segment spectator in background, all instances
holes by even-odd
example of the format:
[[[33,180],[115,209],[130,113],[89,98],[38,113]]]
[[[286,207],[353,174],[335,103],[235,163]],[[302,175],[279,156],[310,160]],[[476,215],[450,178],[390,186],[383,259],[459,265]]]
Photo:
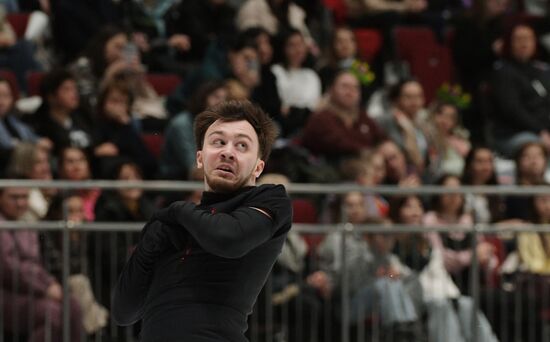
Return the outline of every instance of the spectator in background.
[[[290,138],[300,133],[308,118],[311,112],[315,110],[319,104],[321,97],[321,83],[319,77],[314,70],[306,66],[307,50],[304,37],[297,29],[290,29],[283,32],[280,40],[281,46],[276,50],[281,52],[279,62],[270,68],[275,76],[278,94],[281,100],[281,115],[279,121],[282,129],[281,136]]]
[[[322,82],[323,90],[326,91],[337,72],[342,69],[349,69],[354,61],[355,61],[357,52],[357,44],[355,34],[350,28],[341,26],[334,29],[326,55],[326,63],[319,71],[319,75]]]
[[[75,147],[66,147],[61,150],[58,161],[58,178],[61,180],[66,180],[78,182],[86,181],[92,179],[92,173],[89,160],[85,150]],[[89,188],[91,189],[81,189],[76,192],[83,198],[85,218],[88,221],[94,221],[95,217],[94,209],[97,199],[101,193],[100,189]]]
[[[251,41],[246,41],[241,35],[240,42],[236,42],[227,55],[229,62],[229,69],[223,77],[228,91],[228,96],[233,99],[245,100],[246,99],[251,99],[254,89],[261,84],[261,77],[259,57],[255,42]]]
[[[4,330],[16,334],[28,334],[29,341],[44,341],[48,335],[55,341],[61,341],[64,327],[62,315],[63,299],[63,291],[59,282],[44,267],[40,251],[37,231],[20,230],[1,230],[0,235],[0,261],[2,268],[0,275],[2,279],[2,316]],[[28,209],[28,189],[14,187],[0,188],[0,220],[20,221],[22,216]],[[70,340],[77,342],[81,340],[82,328],[82,314],[77,302],[72,296],[69,300]],[[25,323],[32,316],[34,324],[31,328]],[[8,175],[13,179],[17,175]]]
[[[291,342],[318,341],[321,330],[323,310],[320,299],[329,295],[330,287],[328,276],[322,271],[312,269],[311,256],[312,252],[304,238],[298,232],[289,232],[286,239],[281,252],[271,272],[271,283],[270,290],[272,295],[266,295],[265,291],[269,288],[264,287],[263,292],[258,296],[260,300],[256,304],[254,311],[259,313],[262,323],[274,325],[272,333],[277,334],[282,330],[287,340]],[[288,188],[290,182],[288,178],[281,174],[267,173],[260,177],[257,184],[281,184]],[[274,322],[266,322],[263,313],[273,311]],[[285,318],[285,313],[289,314]]]
[[[395,338],[399,341],[419,340],[421,329],[416,325],[419,318],[413,302],[404,285],[410,273],[409,269],[401,263],[399,259],[391,253],[394,241],[393,236],[381,234],[368,234],[356,232],[346,238],[346,255],[347,267],[354,272],[347,272],[350,299],[349,314],[352,325],[364,324],[365,320],[373,314],[380,314],[383,336]],[[335,308],[339,313],[338,318],[342,318],[340,290],[343,270],[342,241],[340,233],[330,233],[318,248],[321,267],[329,276],[330,283],[333,289],[331,295],[335,297],[336,303]],[[343,222],[360,225],[369,223],[363,194],[355,191],[343,195]]]
[[[291,0],[246,0],[241,6],[237,14],[236,23],[238,29],[242,31],[252,27],[261,27],[267,30],[272,36],[276,36],[286,30],[293,28],[298,30],[304,38],[308,48],[306,50],[310,50],[316,54],[317,48],[308,28],[306,22],[306,15],[305,11]]]
[[[119,232],[101,232],[96,234],[91,238],[90,257],[92,264],[92,277],[100,287],[98,291],[98,297],[101,303],[110,309],[111,301],[111,290],[114,286],[120,273],[139,237],[139,233],[128,231]],[[97,200],[95,207],[95,220],[110,222],[143,222],[150,219],[154,211],[154,205],[144,193],[142,189],[136,188],[122,189],[110,191],[104,191]],[[120,162],[113,170],[110,179],[121,181],[143,181],[142,171],[137,164],[127,160]]]
[[[8,80],[0,77],[0,159],[4,167],[12,150],[21,142],[27,142],[36,143],[46,149],[51,149],[52,143],[48,138],[40,138],[29,125],[20,120],[14,107],[14,97],[12,87]]]
[[[260,84],[255,88],[252,96],[257,102],[261,104],[262,109],[268,113],[271,117],[276,119],[276,121],[280,121],[281,110],[282,106],[280,97],[278,93],[275,76],[271,68],[273,64],[274,54],[273,40],[268,31],[260,27],[253,27],[247,29],[241,33],[245,40],[252,41],[255,45],[258,53],[258,57],[261,68]]]
[[[513,26],[505,37],[503,49],[503,58],[495,67],[491,83],[493,98],[493,130],[494,150],[506,157],[512,157],[522,145],[528,142],[541,141],[547,150],[550,150],[550,117],[547,112],[550,107],[550,66],[536,59],[537,47],[537,37],[534,30],[529,25],[521,23]]]
[[[543,144],[538,142],[531,142],[521,146],[515,157],[515,163],[516,175],[515,184],[521,186],[532,186],[537,185],[544,181],[545,176],[548,166],[548,152]],[[529,220],[529,214],[530,200],[528,196],[519,196],[509,195],[506,199],[505,217],[508,219],[514,219]]]
[[[360,69],[360,64],[364,66],[365,61],[360,60],[357,54],[357,44],[355,34],[350,28],[342,26],[335,29],[333,33],[327,53],[325,65],[320,68],[319,73],[322,84],[322,90],[326,92],[339,70]],[[370,97],[378,84],[373,70],[369,65],[369,70],[361,72],[364,79],[361,83],[361,104],[364,105],[368,102]]]
[[[405,79],[390,88],[388,97],[391,103],[391,108],[389,113],[377,119],[377,121],[382,130],[406,153],[407,157],[421,173],[425,170],[428,153],[428,146],[426,138],[418,124],[421,114],[424,109],[425,101],[424,92],[421,84],[417,81],[413,79]]]
[[[87,242],[89,233],[84,231],[71,231],[69,238],[69,271],[68,284],[71,295],[78,301],[83,317],[83,327],[88,334],[94,333],[107,325],[108,311],[96,301],[88,274],[89,273],[88,247]],[[78,195],[70,193],[66,195],[57,195],[52,199],[51,204],[45,219],[49,221],[66,220],[73,224],[85,222],[83,199]],[[58,281],[62,283],[63,275],[63,233],[59,231],[40,233],[41,243],[45,266]]]
[[[463,112],[464,125],[472,133],[472,141],[478,143],[487,143],[486,129],[487,119],[479,115],[478,111],[483,109],[487,101],[487,87],[493,65],[502,54],[503,41],[502,36],[504,35],[506,18],[510,11],[511,5],[514,1],[506,0],[472,0],[472,6],[467,10],[453,17],[450,23],[454,30],[449,42],[452,50],[453,62],[456,68],[456,74],[458,81],[466,92],[472,95],[472,106]]]
[[[416,306],[420,312],[424,312],[427,318],[428,341],[472,341],[473,334],[471,329],[472,317],[476,314],[476,336],[483,341],[498,341],[494,335],[490,324],[484,314],[479,311],[474,312],[474,307],[472,298],[462,295],[445,267],[445,252],[440,245],[431,244],[430,238],[426,239],[425,235],[417,233],[403,233],[398,235],[394,252],[417,276],[416,283],[409,284],[409,289],[414,293],[413,298]],[[393,223],[421,226],[424,215],[424,210],[420,197],[413,195],[394,197],[390,200],[390,213]]]
[[[374,187],[382,184],[386,174],[386,168],[384,159],[382,155],[375,151],[363,153],[360,157],[343,161],[340,165],[344,180],[351,181],[362,186]],[[381,195],[370,193],[364,193],[364,202],[368,213],[368,217],[374,219],[382,219],[386,217],[389,209],[387,201]]]
[[[548,303],[545,297],[550,287],[550,254],[548,248],[550,240],[550,235],[545,232],[524,231],[516,234],[516,249],[507,256],[505,274],[506,280],[514,286],[513,294],[508,294],[507,302],[497,299],[503,303],[507,303],[506,309],[515,312],[529,312],[521,317],[514,317],[507,322],[511,327],[505,327],[504,332],[514,334],[513,327],[520,327],[523,331],[515,332],[515,336],[520,336],[525,340],[538,341],[544,339],[544,317],[542,313],[546,310]],[[528,223],[537,224],[550,224],[550,196],[546,194],[536,194],[528,199],[529,204]],[[535,185],[548,186],[548,183],[543,182]]]
[[[462,175],[462,184],[468,186],[494,186],[499,185],[495,168],[493,151],[485,146],[474,146],[466,156],[464,168]],[[503,218],[504,200],[497,195],[473,194],[467,194],[465,198],[465,212],[471,213],[473,219],[475,223],[490,223],[499,221]]]
[[[480,84],[488,79],[493,65],[502,53],[502,37],[504,33],[504,21],[506,13],[510,6],[510,0],[473,0],[470,9],[452,19],[452,24],[455,29],[451,43],[454,64],[457,70],[459,82],[466,91],[471,94],[478,94]],[[477,122],[477,118],[470,118],[475,120],[467,123],[473,125]]]
[[[227,90],[223,82],[207,82],[197,90],[188,109],[181,112],[171,119],[164,133],[165,140],[163,145],[159,163],[159,174],[162,179],[187,179],[191,171],[195,166],[195,156],[196,152],[195,143],[193,135],[193,124],[195,116],[206,109],[219,103],[227,99]]]
[[[186,79],[167,99],[166,106],[171,114],[175,115],[189,104],[191,96],[201,84],[210,81],[226,81],[226,85],[230,98],[237,99],[247,98],[256,103],[267,110],[273,107],[278,95],[276,89],[264,88],[261,74],[259,56],[256,39],[250,37],[249,32],[242,32],[228,43],[217,42],[209,47],[207,54],[200,67],[190,74]],[[277,113],[270,113],[273,117]],[[277,108],[277,112],[281,109]]]
[[[412,270],[420,273],[429,263],[432,256],[432,249],[428,241],[423,234],[409,232],[399,233],[396,237],[396,243],[393,251],[403,262],[408,267]],[[389,217],[394,224],[404,224],[421,226],[424,214],[424,207],[420,198],[416,195],[409,195],[407,196],[397,196],[389,198]]]
[[[521,262],[527,272],[539,275],[546,276],[550,275],[550,254],[548,248],[548,244],[550,241],[550,236],[548,233],[528,232],[520,232],[517,237],[518,246],[517,247]],[[546,224],[550,223],[550,194],[539,194],[532,196],[531,201],[530,215],[531,217],[529,221],[534,224]],[[540,183],[541,186],[548,186],[548,183]],[[550,282],[545,285],[550,287]],[[549,290],[546,287],[545,291]]]
[[[50,1],[52,24],[52,30],[56,52],[62,65],[70,62],[80,54],[85,48],[88,42],[103,26],[119,22],[122,17],[122,13],[120,11],[119,2],[111,0],[89,0],[83,1],[61,0]]]
[[[114,80],[105,84],[99,96],[96,128],[94,140],[97,144],[93,151],[98,163],[97,167],[99,176],[104,177],[111,172],[110,168],[121,158],[128,158],[138,164],[143,171],[146,178],[152,178],[155,174],[157,166],[155,158],[151,154],[143,141],[137,128],[137,122],[132,116],[130,110],[134,100],[130,85],[128,81],[118,80]]]
[[[19,88],[22,92],[26,93],[28,89],[26,80],[27,72],[35,70],[39,70],[39,66],[37,62],[34,58],[32,45],[30,42],[23,39],[18,39],[11,25],[6,18],[6,9],[2,3],[0,6],[0,68],[4,69],[8,69],[14,72],[16,76]]]
[[[74,76],[68,71],[64,69],[58,69],[52,71],[44,76],[41,85],[41,96],[43,100],[42,104],[34,114],[33,118],[33,122],[35,129],[38,134],[51,140],[53,144],[53,152],[57,157],[62,149],[69,146],[74,146],[84,149],[91,149],[93,144],[92,136],[93,128],[92,120],[90,114],[81,106],[76,82]]]
[[[216,39],[224,40],[237,32],[234,25],[235,9],[223,0],[190,0],[186,1],[167,1],[150,4],[139,2],[130,2],[125,5],[131,8],[129,19],[135,32],[134,36],[139,47],[144,56],[144,61],[152,72],[171,72],[185,75],[193,65],[197,64],[204,56],[208,45]]]
[[[404,152],[393,140],[386,139],[375,148],[383,156],[386,166],[386,176],[382,184],[405,186],[417,186],[421,184],[421,178],[416,168],[413,164],[408,162]]]
[[[7,170],[7,174],[17,174],[22,175],[29,179],[36,180],[52,180],[52,172],[50,164],[50,156],[49,151],[36,144],[28,143],[20,143],[14,149]],[[37,221],[43,219],[46,215],[49,209],[53,196],[57,193],[57,189],[53,188],[31,188],[29,192],[28,205],[28,210],[23,217],[26,221]]]
[[[167,113],[160,98],[146,78],[146,68],[141,62],[140,53],[135,44],[128,37],[126,32],[115,26],[105,26],[91,40],[82,55],[71,65],[71,69],[74,73],[85,103],[91,108],[95,108],[101,87],[115,79],[125,79],[132,85],[131,89],[134,99],[133,105],[131,109],[134,116],[142,121],[143,129],[154,129],[166,119]]]
[[[459,108],[451,102],[436,101],[430,111],[429,116],[426,120],[421,121],[419,125],[423,131],[428,143],[430,147],[428,154],[429,161],[428,163],[430,176],[435,177],[445,173],[458,174],[462,174],[464,166],[464,159],[468,153],[471,147],[468,132],[464,130],[460,123],[460,115]]]
[[[462,293],[469,293],[470,287],[469,278],[470,280],[472,253],[472,245],[474,237],[471,233],[457,232],[440,233],[434,232],[427,235],[433,248],[437,248],[441,250],[443,254],[443,260],[445,267]],[[455,225],[460,225],[466,228],[473,225],[473,219],[471,215],[464,210],[464,196],[460,194],[447,193],[432,197],[432,210],[425,214],[423,220],[424,225],[430,227],[434,226]],[[477,257],[481,267],[485,269],[489,269],[494,266],[495,257],[494,252],[494,246],[482,239],[476,243],[477,253]],[[459,177],[454,175],[442,175],[435,184],[449,188],[457,188],[461,185]]]
[[[303,130],[302,145],[315,154],[323,155],[334,161],[345,155],[357,156],[364,150],[373,148],[384,139],[384,135],[375,123],[360,106],[361,91],[358,79],[348,71],[341,71],[336,75],[328,92],[327,101],[319,111],[310,116]]]

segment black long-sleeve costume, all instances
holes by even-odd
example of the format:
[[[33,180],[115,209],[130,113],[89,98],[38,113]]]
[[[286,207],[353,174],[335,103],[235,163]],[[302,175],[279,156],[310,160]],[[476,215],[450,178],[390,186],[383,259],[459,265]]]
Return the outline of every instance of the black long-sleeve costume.
[[[291,204],[283,186],[263,185],[258,187],[247,187],[231,194],[204,192],[201,204],[197,206],[188,202],[177,202],[162,210],[144,227],[141,240],[122,273],[115,291],[113,307],[113,317],[120,325],[128,325],[142,319],[142,341],[191,341],[196,342],[229,341],[236,342],[247,341],[243,334],[247,328],[246,319],[282,247],[291,224]]]

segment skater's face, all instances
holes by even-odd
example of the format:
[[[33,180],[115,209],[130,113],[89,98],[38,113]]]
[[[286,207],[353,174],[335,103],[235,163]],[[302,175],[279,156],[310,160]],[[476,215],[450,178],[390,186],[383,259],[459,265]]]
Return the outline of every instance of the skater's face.
[[[258,137],[253,127],[249,122],[244,120],[228,122],[217,120],[206,131],[202,150],[197,151],[197,168],[203,168],[205,176],[205,187],[207,191],[224,192],[231,192],[245,186],[252,186],[256,184],[256,178],[259,177],[264,167],[264,161],[260,159]]]

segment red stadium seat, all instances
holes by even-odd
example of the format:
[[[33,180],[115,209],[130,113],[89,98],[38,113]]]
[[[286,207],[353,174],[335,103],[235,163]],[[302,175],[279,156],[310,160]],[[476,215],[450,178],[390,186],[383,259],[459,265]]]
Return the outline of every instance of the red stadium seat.
[[[412,76],[417,78],[424,88],[426,100],[428,103],[434,99],[436,91],[444,82],[453,82],[453,68],[451,52],[450,48],[438,43],[432,30],[428,28],[416,27],[398,27],[394,31],[398,57],[402,60],[408,62]]]
[[[373,61],[380,51],[382,45],[383,39],[381,34],[378,30],[374,29],[367,29],[363,28],[361,29],[355,29],[354,32],[356,38],[358,51],[358,55],[369,63]]]
[[[29,72],[27,75],[27,82],[28,92],[30,96],[36,96],[40,95],[40,88],[42,79],[46,73],[38,71],[32,71],[34,72]]]
[[[293,212],[293,223],[313,224],[318,222],[317,210],[312,202],[307,199],[303,199],[297,198],[292,200]],[[324,234],[316,234],[308,233],[303,235],[304,239],[309,247],[309,252],[313,253],[318,245],[322,242],[324,238]]]
[[[5,70],[0,70],[0,76],[6,79],[9,84],[10,84],[13,94],[14,101],[15,99],[16,101],[19,97],[19,93],[20,93],[16,76],[11,70],[9,70],[3,69]]]
[[[7,15],[7,19],[10,24],[13,28],[17,37],[18,38],[22,38],[24,36],[30,16],[30,13],[24,12],[20,12],[22,13],[8,13]]]
[[[150,73],[146,75],[147,80],[155,90],[158,95],[165,96],[171,94],[182,81],[181,77],[177,75],[173,74],[162,74]]]
[[[326,8],[332,12],[333,20],[336,25],[344,24],[346,22],[347,16],[347,7],[345,3],[345,0],[323,0],[323,4],[325,8]]]
[[[394,35],[398,56],[405,59],[415,52],[414,51],[419,49],[432,46],[437,45],[434,33],[430,28],[424,27],[396,27],[394,30]]]
[[[152,133],[142,133],[141,137],[145,144],[148,149],[151,153],[157,160],[159,159],[162,148],[164,141],[164,135],[160,134]]]

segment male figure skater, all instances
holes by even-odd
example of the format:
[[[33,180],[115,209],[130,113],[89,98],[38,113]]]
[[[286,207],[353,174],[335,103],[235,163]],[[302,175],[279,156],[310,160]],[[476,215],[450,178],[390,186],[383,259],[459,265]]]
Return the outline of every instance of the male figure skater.
[[[246,101],[228,101],[206,110],[196,117],[194,131],[197,144],[197,166],[204,169],[205,191],[199,206],[188,202],[177,202],[156,213],[143,229],[141,239],[120,277],[114,293],[113,316],[118,324],[129,325],[142,320],[142,340],[148,342],[205,342],[224,341],[239,342],[246,341],[247,317],[281,249],[291,225],[291,204],[283,186],[277,185],[255,186],[256,178],[260,176],[276,136],[276,128],[270,118],[259,108]]]

